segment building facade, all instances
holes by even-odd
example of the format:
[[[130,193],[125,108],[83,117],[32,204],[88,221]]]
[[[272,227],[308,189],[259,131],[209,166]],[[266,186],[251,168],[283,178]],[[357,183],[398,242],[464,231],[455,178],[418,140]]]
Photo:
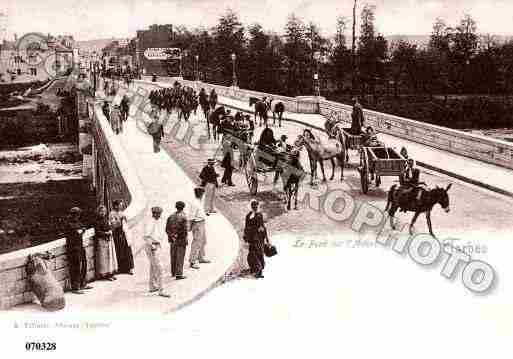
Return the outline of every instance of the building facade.
[[[165,25],[151,25],[148,30],[138,30],[135,42],[136,61],[141,74],[146,75],[156,74],[160,76],[175,75],[179,75],[179,61],[177,60],[178,54],[172,56],[168,56],[173,49],[174,36],[173,33],[173,27],[170,23]]]

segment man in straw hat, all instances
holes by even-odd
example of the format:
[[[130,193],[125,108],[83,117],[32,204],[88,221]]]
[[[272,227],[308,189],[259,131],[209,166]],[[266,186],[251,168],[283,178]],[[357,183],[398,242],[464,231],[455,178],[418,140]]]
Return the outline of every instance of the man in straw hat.
[[[201,187],[204,187],[205,191],[205,196],[204,207],[207,216],[211,213],[216,213],[215,209],[215,202],[216,190],[219,186],[217,177],[219,176],[216,172],[214,167],[215,161],[212,157],[207,162],[207,164],[202,170],[199,176],[201,180]]]
[[[201,186],[194,189],[195,200],[190,205],[190,228],[192,232],[193,238],[191,245],[190,256],[189,255],[190,268],[199,269],[198,263],[211,263],[205,258],[206,234],[205,228],[206,214],[202,205],[201,200],[205,191]]]
[[[163,233],[164,224],[161,218],[162,211],[161,207],[156,206],[151,208],[152,217],[147,220],[144,226],[144,230],[143,234],[146,245],[145,248],[146,253],[150,262],[150,266],[149,287],[150,293],[157,292],[159,296],[165,297],[169,297],[171,296],[164,291],[162,283],[162,266],[160,258],[162,247],[161,243],[164,237],[164,231]]]
[[[83,235],[85,231],[85,227],[81,221],[80,218],[82,211],[79,207],[74,207],[70,209],[70,214],[68,222],[66,226],[66,250],[69,266],[71,287],[72,293],[79,294],[83,294],[82,290],[93,288],[86,285],[87,262],[85,250],[83,244]]]

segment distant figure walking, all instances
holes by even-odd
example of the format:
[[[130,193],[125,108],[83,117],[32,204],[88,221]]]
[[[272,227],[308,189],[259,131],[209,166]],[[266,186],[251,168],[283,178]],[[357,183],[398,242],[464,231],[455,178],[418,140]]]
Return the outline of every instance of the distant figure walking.
[[[153,149],[155,153],[161,152],[160,151],[160,144],[162,139],[164,135],[164,131],[163,126],[160,122],[160,121],[156,112],[152,116],[152,121],[148,126],[148,131],[151,136],[152,136],[153,140]]]
[[[112,129],[116,135],[117,135],[122,132],[123,128],[121,111],[118,105],[114,105],[110,115],[111,119],[111,125]]]

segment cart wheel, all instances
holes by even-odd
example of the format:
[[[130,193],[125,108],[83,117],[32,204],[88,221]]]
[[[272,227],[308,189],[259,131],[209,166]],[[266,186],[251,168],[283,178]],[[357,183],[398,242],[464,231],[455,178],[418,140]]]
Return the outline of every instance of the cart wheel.
[[[376,175],[376,179],[375,184],[376,182],[376,187],[379,187],[381,184],[381,177]]]
[[[252,177],[249,179],[249,183],[250,193],[252,195],[256,195],[256,194],[258,190],[258,180],[256,177]]]

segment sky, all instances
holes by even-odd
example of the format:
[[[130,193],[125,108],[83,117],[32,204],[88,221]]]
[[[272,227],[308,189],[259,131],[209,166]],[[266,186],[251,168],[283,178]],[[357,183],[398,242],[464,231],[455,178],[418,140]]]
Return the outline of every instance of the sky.
[[[351,18],[353,0],[44,0],[1,0],[0,12],[7,15],[0,22],[0,28],[5,28],[0,37],[12,39],[14,32],[20,36],[28,32],[37,32],[57,34],[72,34],[76,40],[86,40],[115,37],[134,37],[137,29],[146,29],[152,23],[170,23],[176,25],[182,24],[190,28],[202,26],[207,27],[215,25],[219,17],[229,8],[237,12],[244,24],[259,23],[266,29],[281,33],[289,14],[293,13],[307,22],[312,21],[318,24],[325,36],[335,33],[336,16],[342,15]],[[438,17],[442,17],[450,24],[456,24],[466,12],[477,20],[479,32],[501,35],[513,35],[513,0],[358,0],[358,10],[362,8],[364,3],[376,5],[376,24],[378,31],[386,35],[426,35],[430,33],[434,20]]]

